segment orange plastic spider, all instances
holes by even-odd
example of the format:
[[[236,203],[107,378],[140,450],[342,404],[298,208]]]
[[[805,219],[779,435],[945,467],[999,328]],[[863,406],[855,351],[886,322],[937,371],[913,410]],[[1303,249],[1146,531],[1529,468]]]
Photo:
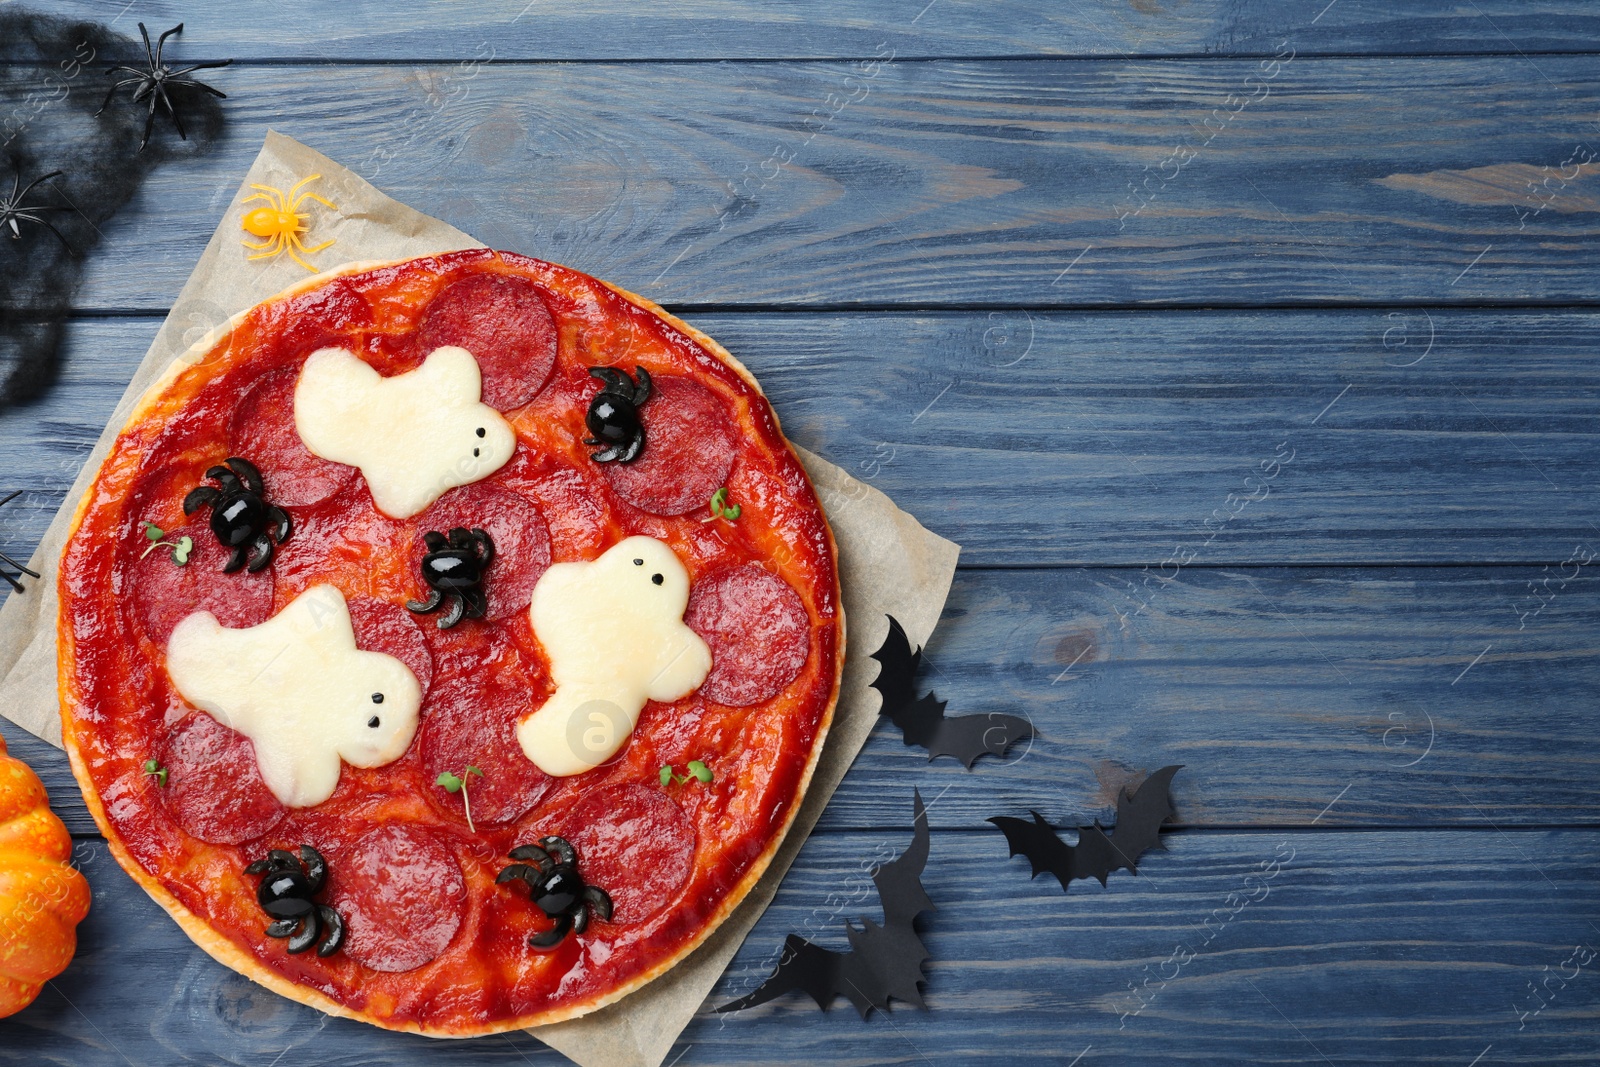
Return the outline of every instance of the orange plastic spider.
[[[241,202],[249,203],[255,200],[265,200],[269,206],[256,208],[245,214],[241,226],[252,235],[266,239],[262,243],[242,242],[248,248],[266,250],[246,257],[251,260],[275,257],[286,250],[294,261],[314,273],[319,269],[304,261],[296,251],[309,255],[335,244],[333,239],[308,249],[299,236],[308,231],[305,222],[310,216],[297,210],[309,198],[337,211],[329,200],[310,192],[300,193],[302,187],[320,178],[320,174],[315,174],[294,185],[287,195],[274,187],[252,184],[251,188],[260,191]]]

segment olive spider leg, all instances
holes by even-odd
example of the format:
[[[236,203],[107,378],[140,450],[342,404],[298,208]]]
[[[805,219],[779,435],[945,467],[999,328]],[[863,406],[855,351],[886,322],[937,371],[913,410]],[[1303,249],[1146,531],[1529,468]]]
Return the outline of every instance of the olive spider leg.
[[[530,937],[529,944],[534,948],[543,950],[552,948],[561,943],[572,929],[574,924],[572,918],[564,913],[554,918],[555,925],[552,929]]]
[[[467,603],[465,596],[457,596],[453,600],[445,615],[440,618],[436,624],[438,629],[449,629],[459,622],[466,615]]]
[[[186,495],[182,504],[185,515],[190,515],[200,506],[213,504],[222,497],[220,491],[213,487],[207,486],[198,486]]]
[[[241,457],[230,457],[226,462],[226,466],[238,476],[248,490],[258,495],[265,494],[264,482],[259,470],[253,463]]]
[[[303,925],[299,933],[290,938],[286,946],[287,953],[294,954],[303,952],[310,948],[316,941],[321,931],[321,925],[317,908],[313,907],[302,917]]]
[[[248,573],[256,573],[263,569],[271,563],[274,557],[275,547],[271,539],[267,533],[263,532],[248,547],[254,549],[254,556],[247,568]],[[235,552],[246,552],[246,546],[242,546]]]
[[[547,874],[554,867],[554,862],[551,856],[544,849],[537,845],[524,845],[512,850],[509,854],[510,858],[529,862],[542,874]]]
[[[327,870],[326,862],[320,853],[314,848],[309,845],[301,845],[300,850],[301,857],[305,864],[306,872],[312,894],[320,891],[324,882]]]
[[[495,557],[495,549],[492,541],[487,532],[480,528],[473,528],[472,532],[477,538],[476,544],[479,550],[480,560],[480,567],[487,568]]]
[[[572,866],[576,865],[577,859],[575,851],[570,844],[561,837],[553,836],[545,836],[539,843],[541,848],[557,857],[561,863]]]
[[[595,886],[587,886],[584,891],[583,896],[584,901],[592,907],[602,920],[610,921],[613,913],[613,902],[606,891]]]
[[[291,538],[293,533],[293,525],[291,515],[281,507],[275,505],[268,507],[268,516],[275,525],[278,531],[277,539],[279,543],[285,542]]]
[[[407,600],[407,607],[412,611],[419,613],[430,613],[438,608],[443,599],[443,593],[436,589],[429,591],[428,599],[424,601],[412,600]]]

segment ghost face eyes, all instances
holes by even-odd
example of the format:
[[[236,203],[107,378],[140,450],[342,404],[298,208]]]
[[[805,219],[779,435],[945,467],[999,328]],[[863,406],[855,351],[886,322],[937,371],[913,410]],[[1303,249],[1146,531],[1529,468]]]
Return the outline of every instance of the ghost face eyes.
[[[654,585],[659,586],[663,585],[665,580],[664,575],[660,573],[655,573],[651,575],[651,580]],[[645,561],[641,558],[636,558],[632,561],[635,566],[643,567]]]

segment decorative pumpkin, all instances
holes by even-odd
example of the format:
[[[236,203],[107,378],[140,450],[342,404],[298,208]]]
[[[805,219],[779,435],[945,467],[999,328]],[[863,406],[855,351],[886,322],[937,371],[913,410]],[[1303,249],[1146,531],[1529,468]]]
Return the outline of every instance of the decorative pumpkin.
[[[64,970],[76,950],[76,926],[88,913],[91,892],[83,875],[69,864],[73,844],[64,825],[50,809],[44,785],[26,764],[6,754],[4,740],[0,737],[0,1018],[16,1013],[35,1000],[44,983]]]

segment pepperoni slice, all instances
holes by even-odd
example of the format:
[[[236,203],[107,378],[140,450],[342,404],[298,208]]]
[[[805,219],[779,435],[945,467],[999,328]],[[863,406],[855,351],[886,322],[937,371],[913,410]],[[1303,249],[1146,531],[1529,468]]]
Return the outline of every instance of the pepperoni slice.
[[[401,972],[414,969],[441,955],[459,929],[468,907],[465,879],[455,854],[433,833],[411,825],[386,825],[366,833],[348,849],[329,857],[333,906],[344,916],[347,932],[344,954],[376,971]]]
[[[639,411],[646,436],[644,451],[632,463],[605,463],[605,474],[620,497],[644,511],[663,516],[680,515],[707,506],[713,493],[725,484],[735,456],[735,435],[724,403],[706,387],[688,378],[664,376],[652,378],[652,395]]]
[[[518,493],[487,483],[474,483],[445,493],[420,516],[413,551],[412,573],[416,576],[420,597],[425,591],[420,574],[421,561],[427,550],[421,534],[428,531],[448,532],[452,527],[481,528],[490,535],[495,551],[483,586],[487,599],[486,620],[505,618],[529,607],[535,585],[551,562],[549,531],[538,508]]]
[[[337,278],[308,292],[289,298],[278,310],[278,329],[269,342],[276,346],[279,362],[303,356],[316,348],[333,345],[358,348],[357,340],[350,336],[374,325],[373,307],[347,278]]]
[[[499,824],[517,819],[541,801],[557,783],[526,758],[515,733],[518,721],[537,705],[541,695],[501,675],[480,674],[443,681],[426,708],[421,730],[421,750],[425,780],[433,783],[444,772],[460,775],[469,764],[482,770],[482,777],[468,776],[467,787],[474,825]],[[437,789],[433,799],[465,824],[465,811],[461,794],[449,794]]]
[[[348,600],[348,606],[358,648],[385,653],[401,661],[417,679],[424,698],[428,695],[434,672],[434,661],[423,632],[414,615],[404,607],[370,597],[358,597]]]
[[[535,501],[546,521],[552,544],[552,559],[558,562],[589,560],[600,554],[606,537],[612,527],[606,494],[597,492],[579,469],[550,455],[536,455],[530,449],[518,449],[509,463],[495,474],[495,481]]]
[[[795,679],[807,660],[810,644],[810,620],[800,595],[782,578],[752,563],[717,571],[693,583],[684,617],[685,622],[709,644],[714,663],[699,691],[704,698],[726,705],[743,707],[761,703],[778,694]]]
[[[175,543],[183,536],[189,536],[194,544],[186,565],[175,565],[169,548],[157,545],[128,569],[127,586],[117,593],[132,604],[137,623],[152,642],[163,646],[177,624],[191,613],[209,610],[225,628],[252,627],[271,616],[275,582],[271,566],[253,574],[242,569],[231,574],[221,572],[231,553],[220,546],[208,525],[205,512],[198,512],[189,522],[166,532],[164,540]]]
[[[440,346],[453,345],[466,349],[476,358],[482,377],[482,402],[504,412],[525,405],[543,388],[554,366],[557,349],[557,328],[538,286],[525,279],[492,273],[471,273],[440,290],[424,310],[418,331],[418,344],[423,356]]]
[[[696,841],[695,829],[683,811],[662,790],[636,785],[597,790],[586,795],[564,819],[565,837],[578,853],[580,873],[587,883],[599,886],[609,894],[614,906],[613,923],[636,923],[649,918],[672,901],[692,873]]]
[[[159,760],[169,773],[165,788],[160,791],[165,805],[177,824],[194,837],[212,844],[236,845],[266,835],[282,820],[286,811],[266,785],[260,773],[252,741],[200,711],[194,711],[178,723],[169,734]]]
[[[231,419],[229,437],[233,452],[250,460],[261,470],[270,502],[283,506],[307,506],[321,502],[343,489],[355,476],[356,468],[317,457],[305,448],[294,425],[294,395],[299,373],[298,368],[287,368],[264,375],[241,399]]]

